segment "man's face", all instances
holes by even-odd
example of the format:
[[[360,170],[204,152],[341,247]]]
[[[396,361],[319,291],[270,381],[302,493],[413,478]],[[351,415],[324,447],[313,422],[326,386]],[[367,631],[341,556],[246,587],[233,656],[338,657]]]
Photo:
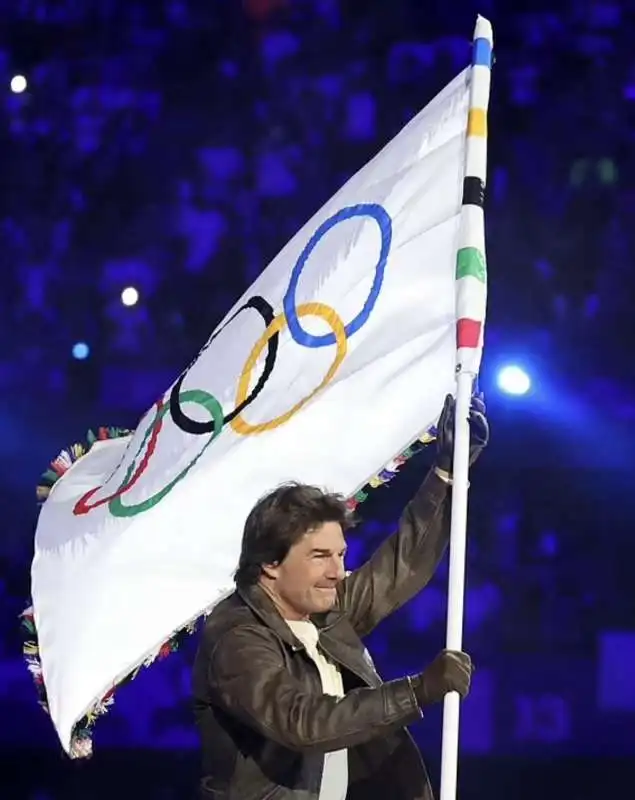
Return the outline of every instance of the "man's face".
[[[336,586],[345,577],[344,562],[346,544],[341,526],[335,522],[327,522],[305,535],[292,547],[284,560],[279,564],[265,567],[264,587],[273,597],[282,615],[287,619],[295,620],[304,619],[313,614],[326,612],[332,608],[336,599]]]

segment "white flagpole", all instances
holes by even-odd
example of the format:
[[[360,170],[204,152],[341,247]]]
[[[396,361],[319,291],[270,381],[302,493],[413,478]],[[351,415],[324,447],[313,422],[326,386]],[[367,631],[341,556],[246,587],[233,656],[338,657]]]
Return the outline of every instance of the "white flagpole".
[[[470,431],[468,420],[472,393],[480,362],[486,299],[484,221],[482,203],[464,189],[464,195],[459,238],[459,251],[472,253],[478,263],[482,263],[481,290],[474,270],[469,270],[463,278],[457,270],[457,318],[480,322],[479,347],[458,340],[457,388],[455,410],[455,439],[453,471],[446,648],[453,650],[462,650],[464,603]],[[479,16],[475,27],[469,103],[470,117],[467,134],[465,178],[480,181],[484,192],[486,175],[487,147],[486,117],[489,101],[492,37],[492,28],[487,20]],[[443,721],[440,800],[456,800],[457,792],[460,696],[454,692],[445,697]]]
[[[455,413],[455,440],[451,521],[446,648],[453,650],[461,650],[463,624],[468,493],[469,431],[468,417],[474,376],[466,372],[458,374]],[[441,782],[440,800],[455,800],[457,788],[460,701],[458,693],[453,692],[445,697],[442,737]]]

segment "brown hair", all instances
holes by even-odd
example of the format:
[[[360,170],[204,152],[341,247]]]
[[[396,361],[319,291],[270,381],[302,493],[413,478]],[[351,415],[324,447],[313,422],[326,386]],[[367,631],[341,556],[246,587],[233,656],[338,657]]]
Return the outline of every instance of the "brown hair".
[[[355,524],[354,514],[347,506],[345,498],[341,494],[328,493],[315,486],[297,483],[285,483],[260,499],[251,510],[245,523],[239,564],[234,576],[237,587],[245,587],[257,583],[262,571],[262,565],[282,562],[292,546],[306,534],[327,522],[338,522],[345,531]]]

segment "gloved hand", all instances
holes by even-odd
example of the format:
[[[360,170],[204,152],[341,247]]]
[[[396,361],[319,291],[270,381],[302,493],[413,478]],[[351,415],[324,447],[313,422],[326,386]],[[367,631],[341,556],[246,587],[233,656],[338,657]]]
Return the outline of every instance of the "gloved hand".
[[[447,395],[437,426],[437,446],[436,467],[451,476],[452,472],[454,448],[454,428],[455,400],[451,395]],[[470,427],[470,456],[469,460],[470,466],[474,463],[482,451],[487,446],[489,439],[489,426],[486,415],[486,411],[483,394],[473,395],[468,419]]]
[[[446,694],[452,691],[456,691],[464,698],[469,692],[473,667],[470,657],[466,653],[447,650],[443,650],[423,672],[411,678],[412,686],[420,709],[442,701]]]

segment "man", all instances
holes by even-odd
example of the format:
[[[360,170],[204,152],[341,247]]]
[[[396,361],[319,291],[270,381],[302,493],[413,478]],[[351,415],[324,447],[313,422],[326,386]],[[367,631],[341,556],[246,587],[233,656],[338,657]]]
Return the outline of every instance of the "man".
[[[448,396],[439,421],[436,463],[402,516],[397,530],[359,570],[344,573],[345,531],[352,522],[343,498],[306,485],[283,485],[258,502],[246,519],[235,592],[213,610],[206,623],[194,668],[195,711],[202,741],[203,757],[202,799],[228,800],[431,800],[432,792],[420,754],[405,726],[421,718],[427,707],[454,690],[464,697],[469,690],[472,666],[467,654],[442,651],[422,673],[383,684],[361,640],[389,615],[417,594],[431,579],[449,540],[449,491],[453,453],[454,401]],[[472,463],[488,442],[489,430],[482,401],[475,398],[470,413]]]

